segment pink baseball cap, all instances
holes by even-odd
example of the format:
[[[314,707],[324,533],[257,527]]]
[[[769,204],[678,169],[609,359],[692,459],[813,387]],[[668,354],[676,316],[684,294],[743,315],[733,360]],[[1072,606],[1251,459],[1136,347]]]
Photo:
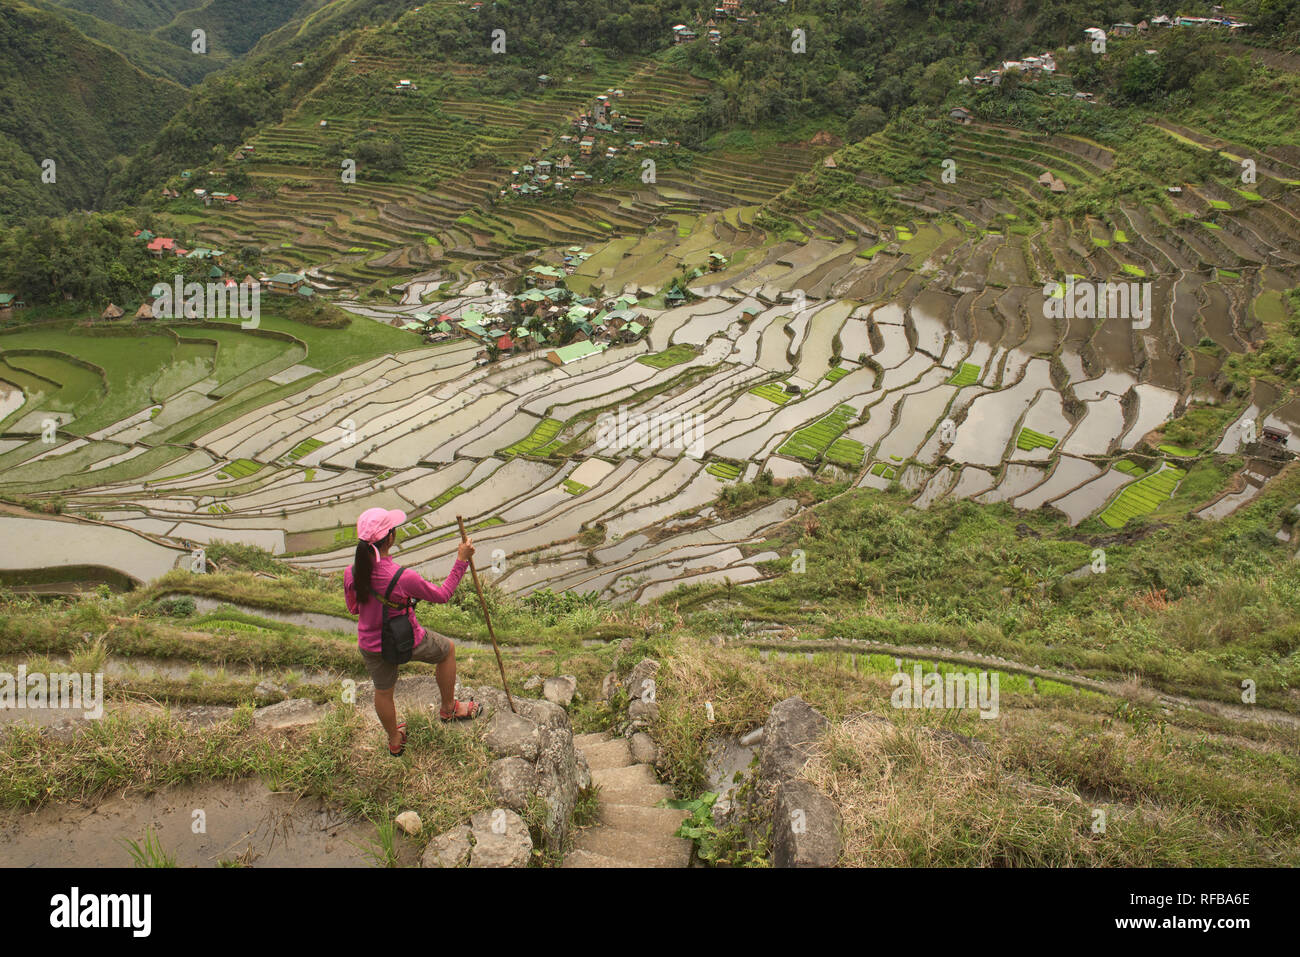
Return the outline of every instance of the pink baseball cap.
[[[361,514],[357,521],[357,533],[359,540],[373,543],[382,540],[390,530],[406,522],[406,513],[400,510],[387,510],[383,508],[377,507],[366,510]]]

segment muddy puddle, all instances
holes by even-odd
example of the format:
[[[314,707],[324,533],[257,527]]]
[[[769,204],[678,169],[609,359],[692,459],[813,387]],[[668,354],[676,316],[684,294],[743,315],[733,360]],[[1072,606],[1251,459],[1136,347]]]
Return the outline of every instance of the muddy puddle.
[[[9,867],[130,867],[134,862],[125,841],[142,843],[151,828],[164,854],[174,857],[177,867],[214,867],[238,863],[245,866],[298,867],[372,866],[366,851],[376,839],[376,829],[368,823],[350,821],[318,800],[269,791],[259,780],[175,787],[149,795],[119,794],[92,808],[50,807],[30,813],[6,812],[0,819],[0,859]],[[399,857],[415,858],[415,849],[398,836]]]

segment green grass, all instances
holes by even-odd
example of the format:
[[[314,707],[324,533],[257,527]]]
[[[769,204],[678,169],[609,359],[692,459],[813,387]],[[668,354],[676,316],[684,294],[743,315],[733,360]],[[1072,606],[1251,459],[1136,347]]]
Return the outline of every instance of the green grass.
[[[982,370],[981,366],[971,363],[963,363],[948,381],[948,384],[962,387],[978,384]]]
[[[689,361],[695,357],[697,353],[693,347],[688,344],[678,343],[659,353],[638,357],[637,361],[657,369],[664,369]]]
[[[1185,470],[1164,464],[1162,468],[1149,474],[1121,490],[1116,497],[1098,516],[1103,523],[1112,528],[1121,528],[1133,518],[1153,512],[1173,495],[1179,483],[1186,474]]]
[[[1122,459],[1114,464],[1114,468],[1123,473],[1138,478],[1145,474],[1146,470],[1144,468],[1128,459]]]
[[[815,461],[848,426],[857,413],[850,405],[840,405],[835,411],[817,422],[795,432],[777,451],[781,454],[790,455],[809,461]]]
[[[1027,428],[1022,428],[1017,439],[1017,448],[1024,451],[1032,451],[1040,448],[1053,449],[1056,445],[1059,439]]]
[[[1182,458],[1193,457],[1198,454],[1197,450],[1184,448],[1173,444],[1162,444],[1158,446],[1158,451],[1168,455]]]

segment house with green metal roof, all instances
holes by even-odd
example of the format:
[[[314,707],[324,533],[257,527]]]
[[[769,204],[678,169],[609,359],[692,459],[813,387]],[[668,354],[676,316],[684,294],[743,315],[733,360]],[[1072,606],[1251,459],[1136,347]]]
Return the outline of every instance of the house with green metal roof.
[[[604,346],[589,341],[577,342],[549,351],[546,358],[557,366],[563,366],[599,353],[603,351]]]
[[[263,279],[262,284],[268,291],[274,294],[287,295],[295,295],[306,282],[306,276],[300,273],[280,273]]]
[[[563,270],[557,267],[542,265],[535,265],[529,271],[529,275],[536,287],[544,290],[552,288],[558,280],[563,279],[566,275]]]

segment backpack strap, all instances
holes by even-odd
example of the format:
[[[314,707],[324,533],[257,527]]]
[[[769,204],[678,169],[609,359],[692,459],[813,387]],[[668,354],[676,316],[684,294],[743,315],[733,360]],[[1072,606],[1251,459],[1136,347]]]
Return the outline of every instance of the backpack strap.
[[[399,567],[397,571],[392,577],[386,591],[384,598],[380,601],[389,608],[395,608],[410,607],[410,603],[409,599],[405,606],[401,605],[394,605],[391,601],[392,593],[401,576],[407,569]]]

